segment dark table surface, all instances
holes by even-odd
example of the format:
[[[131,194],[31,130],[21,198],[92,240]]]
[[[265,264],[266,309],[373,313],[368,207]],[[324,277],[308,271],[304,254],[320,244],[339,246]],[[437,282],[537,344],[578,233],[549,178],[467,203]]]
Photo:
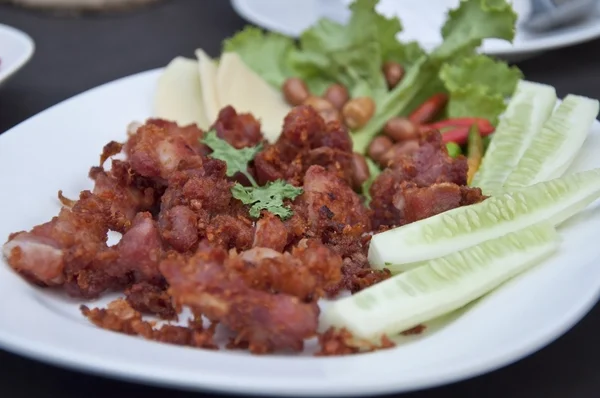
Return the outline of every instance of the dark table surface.
[[[76,18],[64,18],[0,5],[0,23],[9,24],[30,34],[36,43],[36,52],[31,62],[0,90],[0,132],[67,98],[98,85],[127,75],[162,66],[178,55],[193,57],[193,51],[201,46],[211,55],[218,55],[221,41],[243,27],[245,22],[233,12],[228,0],[174,0],[133,12]],[[471,397],[546,397],[600,397],[600,306],[597,306],[576,326],[559,340],[537,353],[517,363],[495,372],[470,380],[439,388],[404,395],[411,398]],[[0,350],[0,396],[9,398],[28,397],[94,398],[98,397],[139,395],[147,398],[167,396],[171,398],[198,397],[203,394],[167,390],[89,376],[28,360]],[[561,96],[571,92],[600,99],[600,40],[550,52],[518,64],[528,79],[554,85]]]

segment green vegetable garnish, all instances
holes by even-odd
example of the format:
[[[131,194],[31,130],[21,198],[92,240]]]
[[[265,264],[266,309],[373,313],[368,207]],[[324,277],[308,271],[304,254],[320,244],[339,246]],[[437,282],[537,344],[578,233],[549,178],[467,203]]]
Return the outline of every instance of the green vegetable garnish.
[[[390,91],[378,108],[376,114],[367,125],[355,133],[353,137],[355,151],[364,153],[373,137],[381,130],[383,126],[390,118],[400,115],[407,115],[426,98],[437,92],[448,90],[440,76],[440,71],[445,65],[473,54],[485,38],[497,38],[511,41],[514,36],[516,15],[510,4],[503,0],[463,0],[458,8],[450,12],[442,31],[444,42],[437,47],[431,54],[422,56],[416,64],[408,72],[400,84]],[[488,118],[490,110],[498,115],[504,108],[497,107],[498,103],[492,99],[484,105]],[[470,101],[470,106],[481,106],[480,101]],[[478,77],[471,75],[476,71],[464,71],[478,82]],[[467,111],[468,116],[475,116],[476,112]],[[479,79],[479,81],[485,81],[490,79]],[[511,91],[515,87],[505,89]],[[473,63],[478,67],[478,62]],[[476,88],[471,90],[480,90]]]
[[[381,170],[370,157],[365,157],[366,162],[369,170],[370,175],[368,179],[364,182],[361,188],[363,195],[365,199],[365,206],[369,207],[372,198],[370,194],[370,188],[372,184],[377,177],[381,172]]]
[[[201,142],[213,150],[210,156],[223,161],[227,164],[226,176],[232,177],[239,172],[246,176],[252,185],[251,187],[246,187],[236,182],[231,189],[233,197],[248,205],[252,205],[249,211],[250,217],[259,218],[261,210],[266,210],[276,215],[285,220],[293,215],[293,211],[282,202],[286,199],[293,200],[303,192],[302,188],[298,188],[282,180],[270,182],[264,186],[259,186],[253,177],[248,171],[248,163],[253,160],[256,155],[262,148],[261,144],[254,147],[248,148],[237,149],[218,137],[215,131],[211,131],[206,133]]]
[[[483,55],[466,57],[454,63],[447,63],[442,66],[439,76],[444,83],[450,94],[450,98],[446,115],[451,118],[460,117],[480,117],[488,119],[492,124],[496,125],[499,114],[505,110],[505,98],[512,94],[519,80],[523,78],[522,72],[517,67],[509,67],[506,63],[498,61]]]
[[[290,39],[274,33],[263,33],[255,28],[247,28],[224,43],[224,51],[236,51],[247,65],[271,84],[279,89],[288,77],[298,77],[305,81],[312,94],[321,95],[331,83],[341,83],[348,89],[352,97],[371,96],[376,102],[376,113],[367,124],[353,134],[354,151],[364,154],[371,140],[379,133],[386,122],[393,117],[406,116],[434,93],[449,93],[449,102],[445,113],[447,117],[483,117],[495,124],[506,107],[504,98],[511,95],[522,74],[518,69],[484,55],[477,55],[476,50],[484,39],[493,38],[513,41],[517,16],[507,0],[462,0],[458,8],[450,11],[442,30],[443,42],[428,55],[416,42],[398,42],[397,35],[403,30],[399,18],[386,18],[375,11],[378,0],[356,0],[349,6],[352,13],[349,23],[345,25],[323,18],[301,34],[298,44]],[[381,67],[387,61],[399,62],[407,72],[395,89],[388,90]]]
[[[232,188],[232,193],[235,198],[248,205],[252,205],[248,213],[255,218],[259,218],[261,209],[267,210],[285,220],[293,215],[293,211],[282,203],[286,199],[294,199],[304,191],[282,180],[276,181],[267,183],[267,185],[260,187],[245,187],[237,182]]]
[[[461,146],[454,142],[449,142],[445,144],[447,149],[450,157],[455,158],[462,154],[462,151]]]
[[[239,172],[246,176],[253,186],[258,186],[254,178],[247,170],[249,162],[253,160],[256,155],[262,148],[262,144],[252,147],[237,149],[229,144],[227,141],[221,139],[217,136],[215,131],[211,131],[206,133],[201,142],[209,147],[214,151],[209,155],[213,158],[224,161],[227,165],[226,176],[232,177]]]

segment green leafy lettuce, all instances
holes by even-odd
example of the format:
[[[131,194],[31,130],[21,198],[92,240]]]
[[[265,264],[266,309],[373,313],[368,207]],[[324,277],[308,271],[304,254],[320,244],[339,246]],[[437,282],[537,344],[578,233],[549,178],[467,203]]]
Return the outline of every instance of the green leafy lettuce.
[[[453,63],[447,63],[442,66],[439,75],[450,95],[447,113],[447,117],[480,117],[487,118],[493,124],[497,123],[499,114],[505,109],[505,99],[512,94],[518,81],[523,78],[522,72],[517,68],[483,55],[475,55],[463,58]]]
[[[384,125],[390,118],[400,115],[407,115],[428,97],[437,92],[449,92],[450,96],[449,113],[473,116],[486,115],[494,120],[504,109],[504,104],[500,105],[499,98],[493,88],[481,88],[486,85],[481,82],[490,81],[484,77],[475,76],[476,71],[483,72],[476,67],[470,70],[465,69],[464,75],[479,80],[480,84],[469,86],[468,90],[449,90],[440,71],[448,64],[453,64],[462,58],[474,55],[476,50],[485,38],[494,38],[512,41],[515,31],[516,15],[510,4],[505,0],[462,0],[458,8],[449,12],[446,22],[442,29],[443,42],[429,54],[423,55],[409,71],[399,85],[389,92],[379,106],[375,115],[368,124],[353,135],[355,151],[364,153],[373,137],[378,134]],[[477,99],[467,99],[467,95],[478,95]],[[509,92],[514,91],[514,86],[504,89]],[[471,66],[478,66],[477,61]]]
[[[323,18],[300,35],[298,46],[292,40],[273,33],[264,33],[250,26],[224,42],[223,51],[236,51],[247,65],[275,87],[281,87],[286,78],[293,76],[300,77],[305,81],[313,94],[321,95],[331,83],[341,83],[348,87],[353,97],[365,95],[373,96],[376,101],[388,92],[381,68],[384,61],[391,60],[402,63],[406,68],[415,63],[424,52],[415,42],[405,44],[400,42],[395,38],[402,28],[399,18],[387,18],[374,11],[379,0],[357,0],[350,6],[352,13],[349,23],[345,25]]]
[[[448,93],[450,98],[446,113],[448,117],[462,116],[485,117],[494,123],[505,108],[504,98],[512,93],[521,74],[516,68],[510,68],[503,62],[495,61],[484,55],[476,55],[476,50],[484,39],[493,38],[512,41],[515,31],[516,15],[507,0],[461,0],[460,5],[449,12],[442,30],[443,42],[428,54],[414,42],[403,43],[396,39],[402,28],[399,18],[386,18],[375,11],[378,0],[355,0],[350,6],[352,14],[346,25],[323,18],[302,33],[297,43],[290,39],[274,33],[265,33],[255,28],[246,28],[224,43],[224,51],[236,51],[246,64],[272,85],[279,88],[288,77],[300,77],[305,81],[313,94],[320,95],[332,83],[344,83],[353,97],[367,95],[374,97],[377,106],[375,115],[368,124],[353,134],[355,152],[365,153],[370,142],[391,117],[406,116],[434,93]],[[385,61],[396,61],[404,66],[406,73],[401,83],[391,90],[387,88],[381,69]]]

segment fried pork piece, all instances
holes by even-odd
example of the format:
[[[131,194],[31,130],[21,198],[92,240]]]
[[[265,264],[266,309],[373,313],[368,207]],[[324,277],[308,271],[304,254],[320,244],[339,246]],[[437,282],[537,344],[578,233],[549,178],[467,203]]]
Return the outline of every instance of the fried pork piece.
[[[70,295],[79,297],[92,298],[96,297],[106,290],[115,289],[122,289],[133,283],[146,282],[160,286],[164,286],[164,279],[160,273],[158,265],[162,256],[162,245],[156,224],[150,213],[138,213],[135,218],[130,229],[124,234],[116,246],[108,248],[104,247],[97,251],[93,261],[84,264],[66,261],[64,273],[66,277],[65,289]]]
[[[151,124],[162,128],[166,130],[168,135],[181,137],[185,142],[196,154],[204,156],[209,153],[209,148],[204,145],[200,141],[204,134],[204,132],[194,124],[184,126],[180,126],[174,122],[165,120],[163,119],[151,118],[146,121],[147,124]]]
[[[269,212],[265,211],[261,213],[261,218],[256,223],[252,245],[253,247],[268,248],[282,253],[289,242],[290,235],[283,221],[278,217]]]
[[[330,122],[326,124],[314,109],[308,106],[300,106],[292,109],[285,119],[282,133],[276,142],[272,145],[267,145],[263,151],[258,154],[254,160],[255,172],[258,180],[261,185],[269,181],[284,179],[295,185],[302,185],[304,172],[312,165],[319,165],[332,172],[349,183],[352,181],[352,142],[347,130],[338,122]]]
[[[415,207],[404,210],[405,202],[403,192],[405,188],[424,188],[437,184],[447,183],[437,191],[443,193],[452,190],[448,185],[455,185],[456,187],[453,192],[457,192],[458,186],[465,186],[468,168],[464,155],[454,159],[449,156],[446,148],[441,139],[441,134],[433,129],[423,133],[419,148],[412,153],[393,159],[390,164],[375,180],[370,188],[373,229],[377,229],[383,226],[397,226],[433,215],[468,203],[461,203],[461,199],[451,201],[447,195],[436,202],[433,194],[428,202],[433,207],[427,208],[421,208]],[[479,195],[474,191],[474,197],[466,202],[475,203]],[[409,195],[413,198],[416,191],[411,191]],[[412,209],[421,213],[411,214]],[[455,203],[455,207],[450,207],[451,203]],[[426,190],[420,195],[425,195]],[[436,191],[428,191],[432,194]],[[459,192],[458,197],[462,197]]]
[[[377,345],[370,342],[356,339],[346,328],[340,329],[330,328],[318,336],[320,350],[314,356],[334,356],[347,355],[370,352],[380,349],[392,348],[396,346],[385,334],[381,339],[381,344]]]
[[[62,285],[65,281],[65,266],[80,268],[85,268],[95,261],[97,253],[106,248],[108,225],[111,217],[109,204],[88,191],[83,191],[79,199],[70,209],[65,207],[50,221],[35,227],[30,232],[20,232],[11,234],[8,241],[3,245],[3,253],[11,267],[22,276],[35,284],[43,286],[51,286]]]
[[[219,349],[213,340],[216,324],[211,325],[208,329],[202,329],[200,323],[191,323],[190,327],[186,327],[171,325],[164,325],[159,328],[155,328],[153,323],[149,322],[143,320],[141,314],[137,311],[126,301],[121,298],[109,303],[107,310],[98,308],[90,309],[86,306],[81,306],[82,313],[93,323],[99,327],[116,332],[132,335],[138,335],[150,340],[158,341],[166,343],[210,349]]]
[[[125,290],[126,299],[128,304],[137,311],[143,313],[155,314],[164,319],[170,320],[177,319],[177,313],[171,302],[171,298],[168,294],[165,289],[146,282],[137,283]]]
[[[306,172],[304,177],[303,194],[296,200],[296,204],[304,208],[306,213],[309,231],[316,236],[320,236],[327,231],[341,231],[348,226],[359,229],[353,232],[358,235],[370,229],[370,222],[367,210],[358,194],[353,191],[348,183],[340,178],[334,173],[320,166],[311,166]]]
[[[427,186],[437,183],[448,182],[460,185],[466,185],[468,167],[466,158],[462,155],[456,158],[450,157],[446,147],[442,140],[441,134],[436,130],[427,130],[421,134],[419,141],[419,148],[411,154],[392,159],[388,167],[394,171],[398,181],[409,181],[414,183],[420,187]]]
[[[190,157],[199,156],[193,148],[188,143],[186,137],[179,135],[170,134],[169,130],[156,124],[151,123],[147,123],[137,128],[135,134],[131,135],[124,148],[132,168],[135,172],[145,177],[151,178],[164,184],[171,174],[177,169],[180,162],[185,159]]]
[[[388,269],[376,270],[371,268],[367,258],[368,248],[368,244],[371,236],[363,234],[357,236],[356,232],[352,229],[347,228],[341,233],[332,234],[328,238],[327,245],[339,253],[343,254],[342,278],[339,284],[330,288],[327,292],[330,297],[337,295],[341,290],[347,290],[352,293],[356,293],[366,288],[389,278],[392,275]]]
[[[226,106],[220,110],[217,119],[211,128],[215,130],[218,137],[225,140],[230,144],[236,148],[252,147],[260,143],[264,140],[260,127],[260,122],[255,119],[253,115],[246,113],[242,113],[238,114],[232,106]]]
[[[293,248],[291,252],[280,253],[268,248],[256,247],[244,252],[225,261],[225,267],[230,271],[238,273],[250,287],[268,292],[289,294],[307,302],[314,301],[325,295],[325,291],[340,283],[342,260],[341,256],[319,242],[315,241],[302,241],[299,245]]]
[[[95,182],[93,193],[111,204],[110,212],[111,211],[113,223],[109,224],[110,229],[123,233],[127,229],[137,213],[141,211],[150,211],[154,206],[156,202],[159,190],[153,187],[150,182],[135,174],[132,170],[128,162],[117,160],[113,160],[111,170],[107,172],[102,166],[98,167],[93,167],[90,171],[89,176]]]
[[[70,208],[63,207],[58,215],[48,222],[35,227],[31,231],[12,234],[3,248],[3,252],[12,268],[27,279],[41,286],[63,286],[70,295],[79,297],[94,298],[107,289],[121,288],[135,282],[147,282],[158,285],[165,283],[158,269],[158,264],[162,255],[162,245],[156,224],[150,213],[138,213],[118,244],[112,248],[107,246],[107,235],[111,221],[111,203],[87,191],[83,191],[78,201]]]
[[[272,294],[249,287],[238,273],[228,271],[223,265],[229,256],[225,250],[211,246],[206,242],[202,242],[196,254],[188,259],[172,256],[161,263],[160,269],[170,285],[169,292],[178,304],[189,306],[196,316],[204,315],[212,321],[217,321],[229,328],[237,334],[235,342],[248,342],[249,349],[254,353],[265,353],[282,349],[301,351],[304,339],[314,336],[317,328],[319,309],[316,303],[303,303],[296,297],[284,294]]]
[[[448,183],[444,183],[434,184],[428,187],[420,187],[412,186],[408,183],[404,183],[401,187],[395,194],[392,201],[395,208],[399,210],[403,215],[403,223],[409,223],[421,220],[461,206],[469,205],[481,202],[485,197],[479,188],[474,188]]]
[[[224,162],[208,158],[201,159],[197,158],[194,164],[182,165],[190,167],[173,172],[168,181],[168,186],[161,200],[161,206],[158,218],[161,235],[164,241],[179,252],[189,252],[194,250],[199,240],[205,238],[214,243],[225,248],[236,248],[240,250],[244,250],[251,247],[253,239],[253,227],[252,222],[247,215],[247,211],[240,202],[232,200],[231,189],[232,183],[226,179]]]

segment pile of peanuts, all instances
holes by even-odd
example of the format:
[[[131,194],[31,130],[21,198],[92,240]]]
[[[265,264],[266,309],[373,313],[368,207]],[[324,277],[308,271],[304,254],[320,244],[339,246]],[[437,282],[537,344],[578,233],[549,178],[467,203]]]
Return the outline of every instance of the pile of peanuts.
[[[374,100],[369,97],[363,97],[351,98],[347,88],[340,84],[333,84],[327,88],[322,97],[311,94],[305,82],[301,78],[291,77],[284,82],[282,89],[285,100],[292,106],[308,105],[314,108],[326,122],[337,121],[344,123],[351,130],[359,129],[368,123],[375,113],[376,107]],[[383,135],[376,136],[369,145],[367,155],[383,168],[392,160],[417,148],[418,148],[419,126],[407,118],[395,117],[388,121],[383,130]],[[393,89],[402,79],[405,73],[404,68],[396,62],[386,62],[382,68],[388,88]],[[358,189],[369,177],[369,170],[365,158],[360,154],[354,153],[354,170],[355,180],[354,184]]]

